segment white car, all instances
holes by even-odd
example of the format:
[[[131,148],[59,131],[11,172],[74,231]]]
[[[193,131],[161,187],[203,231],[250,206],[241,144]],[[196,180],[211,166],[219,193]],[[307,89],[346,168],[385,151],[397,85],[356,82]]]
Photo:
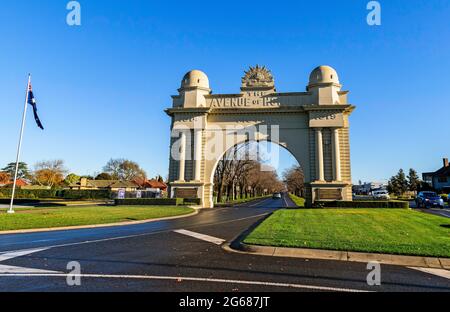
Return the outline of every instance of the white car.
[[[390,196],[387,190],[380,190],[378,191],[374,191],[373,194],[372,193],[374,199],[390,200]]]

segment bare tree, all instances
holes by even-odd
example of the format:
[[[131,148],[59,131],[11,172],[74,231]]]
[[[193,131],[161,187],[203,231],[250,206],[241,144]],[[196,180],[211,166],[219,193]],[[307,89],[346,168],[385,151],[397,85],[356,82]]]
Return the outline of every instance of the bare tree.
[[[294,194],[298,196],[303,196],[304,186],[304,174],[302,168],[299,166],[294,166],[291,168],[286,170],[283,175],[284,181],[287,187],[289,192]]]
[[[219,202],[225,198],[229,200],[251,196],[253,197],[263,195],[267,193],[282,191],[284,189],[284,185],[279,179],[275,171],[263,171],[261,162],[259,158],[259,154],[255,151],[255,144],[248,142],[237,146],[229,150],[219,162],[214,176],[215,190]]]

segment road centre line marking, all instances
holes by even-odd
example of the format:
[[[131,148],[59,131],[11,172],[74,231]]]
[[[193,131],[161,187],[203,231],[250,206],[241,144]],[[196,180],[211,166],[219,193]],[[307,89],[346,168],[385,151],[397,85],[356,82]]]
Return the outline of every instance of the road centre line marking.
[[[450,279],[450,272],[449,270],[439,269],[429,268],[413,267],[409,267],[407,268],[430,274],[448,279]]]
[[[206,282],[213,283],[232,284],[251,285],[275,287],[286,288],[302,289],[337,292],[350,292],[354,293],[361,292],[371,292],[366,290],[319,286],[305,285],[301,284],[281,283],[257,281],[239,280],[216,279],[212,278],[198,278],[190,277],[168,276],[156,276],[134,275],[111,275],[89,274],[12,274],[0,274],[0,277],[61,277],[65,278],[70,277],[90,278],[105,279],[124,279],[157,280],[167,280],[181,282],[187,281],[190,282]]]
[[[218,245],[222,245],[225,241],[225,240],[207,235],[186,230],[182,229],[180,230],[176,230],[173,232],[180,234],[191,237],[201,240],[205,241]]]

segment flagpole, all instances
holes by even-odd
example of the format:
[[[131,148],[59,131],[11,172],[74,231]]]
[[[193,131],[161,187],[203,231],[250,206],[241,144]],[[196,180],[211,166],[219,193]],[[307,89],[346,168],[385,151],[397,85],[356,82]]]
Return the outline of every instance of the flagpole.
[[[26,92],[26,96],[24,109],[23,113],[21,129],[20,133],[20,137],[17,151],[16,164],[14,180],[11,200],[10,207],[8,211],[8,214],[14,214],[15,212],[13,207],[14,203],[14,198],[16,189],[19,164],[20,155],[22,144],[23,135],[25,126],[27,109],[28,106],[29,88],[31,81],[31,74],[29,74],[28,78],[28,82]]]

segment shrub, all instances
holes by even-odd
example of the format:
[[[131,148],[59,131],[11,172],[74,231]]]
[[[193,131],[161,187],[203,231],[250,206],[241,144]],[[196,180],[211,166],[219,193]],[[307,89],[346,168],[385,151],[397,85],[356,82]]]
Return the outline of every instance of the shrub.
[[[323,201],[318,201],[314,203],[314,208],[378,208],[401,209],[409,209],[409,203],[405,201],[333,201],[329,202]]]
[[[155,198],[147,199],[144,198],[140,199],[116,199],[115,201],[115,205],[126,205],[130,206],[135,205],[140,205],[159,206],[177,206],[182,205],[184,204],[184,200],[179,198],[173,199],[153,199]]]

